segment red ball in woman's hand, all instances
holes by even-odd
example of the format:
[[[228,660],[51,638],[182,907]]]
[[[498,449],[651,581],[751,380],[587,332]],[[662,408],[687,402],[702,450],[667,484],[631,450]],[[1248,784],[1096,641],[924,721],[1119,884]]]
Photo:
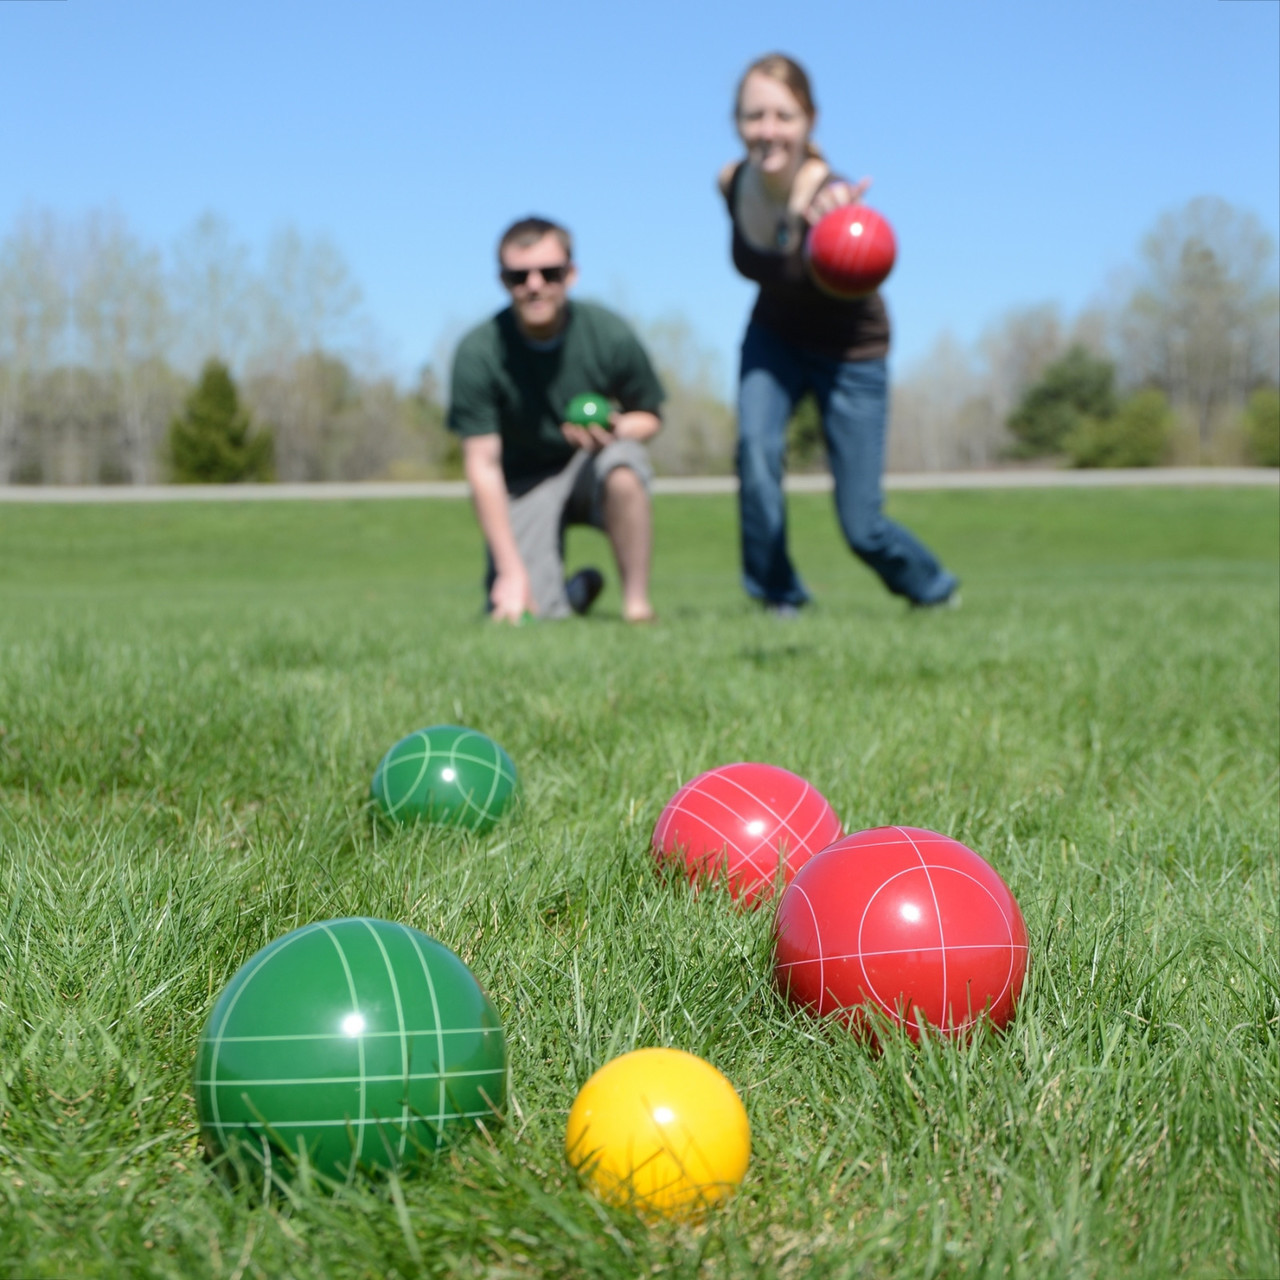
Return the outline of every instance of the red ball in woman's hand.
[[[821,218],[811,229],[806,242],[805,253],[811,275],[821,289],[839,298],[856,298],[874,292],[890,273],[896,259],[896,241],[892,228],[883,216],[860,202],[840,206]]]

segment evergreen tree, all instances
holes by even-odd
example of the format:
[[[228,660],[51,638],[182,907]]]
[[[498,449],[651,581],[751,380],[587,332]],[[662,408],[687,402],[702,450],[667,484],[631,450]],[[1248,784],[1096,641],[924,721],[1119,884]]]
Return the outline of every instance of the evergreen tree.
[[[1167,453],[1176,421],[1166,396],[1158,389],[1148,388],[1128,397],[1111,418],[1084,417],[1063,443],[1075,467],[1143,467],[1160,465]]]
[[[1109,361],[1095,356],[1082,346],[1074,344],[1063,357],[1046,368],[1039,382],[1029,389],[1006,425],[1019,442],[1015,449],[1016,454],[1029,457],[1062,452],[1067,440],[1086,418],[1101,420],[1111,418],[1115,412],[1114,365]]]
[[[182,415],[170,423],[169,441],[175,479],[181,483],[224,483],[272,479],[273,443],[269,430],[254,431],[247,411],[241,408],[235,384],[227,367],[213,358],[205,364],[199,382],[188,398]]]

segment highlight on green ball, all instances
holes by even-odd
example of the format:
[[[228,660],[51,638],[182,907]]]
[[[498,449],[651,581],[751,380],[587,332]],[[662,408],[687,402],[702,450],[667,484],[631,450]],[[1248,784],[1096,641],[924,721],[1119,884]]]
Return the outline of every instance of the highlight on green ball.
[[[507,1051],[499,1016],[468,967],[446,946],[408,925],[357,916],[314,923],[289,932],[256,953],[237,971],[216,1002],[198,1041],[194,1077],[197,1112],[205,1146],[213,1156],[227,1154],[249,1169],[288,1177],[304,1163],[326,1178],[346,1179],[358,1168],[408,1168],[458,1136],[501,1118],[507,1097]]]
[[[489,737],[472,729],[451,725],[437,725],[418,730],[397,742],[381,760],[372,778],[371,795],[378,812],[387,819],[404,824],[423,821],[486,834],[512,808],[517,796],[516,768],[507,753]]]
[[[611,404],[607,397],[594,393],[588,392],[572,397],[565,411],[565,421],[581,426],[596,425],[608,429],[610,425]]]

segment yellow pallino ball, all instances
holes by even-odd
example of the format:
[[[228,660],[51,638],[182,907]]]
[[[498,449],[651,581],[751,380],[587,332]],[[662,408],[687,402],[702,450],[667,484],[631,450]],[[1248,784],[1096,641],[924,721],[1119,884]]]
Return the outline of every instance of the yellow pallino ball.
[[[611,1060],[592,1075],[579,1092],[568,1117],[565,1148],[570,1163],[602,1199],[611,1204],[670,1215],[694,1216],[732,1194],[745,1175],[750,1155],[750,1127],[744,1107],[730,1082],[710,1064],[686,1051],[646,1047]]]

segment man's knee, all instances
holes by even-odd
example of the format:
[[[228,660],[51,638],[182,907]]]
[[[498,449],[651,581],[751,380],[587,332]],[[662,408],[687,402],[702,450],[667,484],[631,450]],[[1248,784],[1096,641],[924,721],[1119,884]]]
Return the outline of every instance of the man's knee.
[[[599,497],[599,526],[615,532],[636,527],[636,521],[647,523],[650,518],[650,501],[648,485],[643,477],[629,466],[619,465],[610,469],[603,480]]]
[[[644,480],[637,471],[628,465],[619,465],[612,468],[605,477],[604,484],[606,500],[616,497],[626,500],[647,499],[648,489]]]

